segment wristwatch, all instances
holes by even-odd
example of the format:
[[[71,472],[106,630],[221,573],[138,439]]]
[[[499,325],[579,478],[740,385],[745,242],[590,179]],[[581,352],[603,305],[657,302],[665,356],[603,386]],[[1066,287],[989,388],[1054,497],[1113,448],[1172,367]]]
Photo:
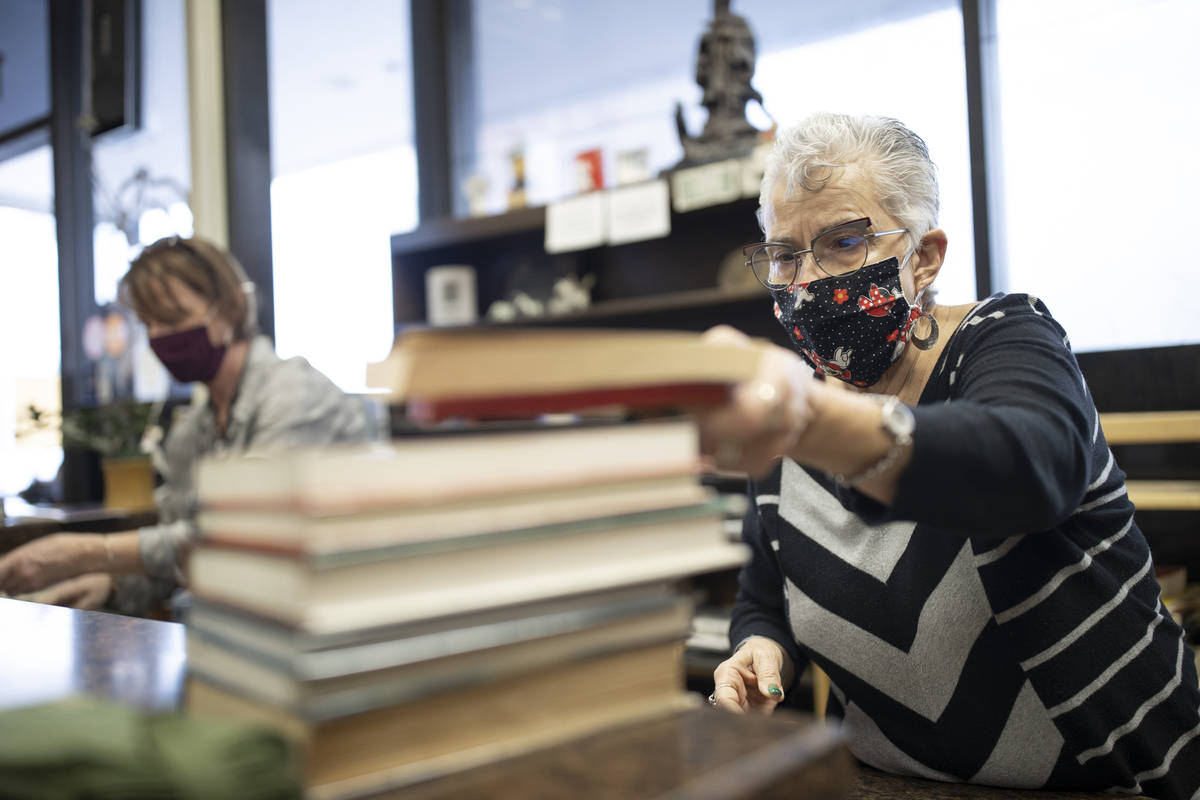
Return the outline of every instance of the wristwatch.
[[[912,442],[912,435],[915,428],[915,419],[910,408],[902,403],[897,396],[869,395],[882,403],[880,429],[891,438],[891,444],[887,452],[877,461],[856,474],[848,476],[836,472],[833,477],[836,483],[842,486],[851,486],[879,475],[893,465]]]

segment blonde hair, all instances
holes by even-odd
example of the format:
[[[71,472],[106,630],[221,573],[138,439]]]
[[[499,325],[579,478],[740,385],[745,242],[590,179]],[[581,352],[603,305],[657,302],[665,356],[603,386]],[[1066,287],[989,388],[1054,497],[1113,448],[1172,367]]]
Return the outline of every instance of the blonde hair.
[[[189,314],[179,303],[166,279],[172,276],[210,303],[218,315],[232,326],[234,340],[245,340],[257,335],[257,314],[252,283],[248,279],[244,270],[234,257],[220,248],[200,238],[169,237],[148,245],[134,261],[119,283],[118,296],[120,302],[144,319],[150,319],[169,325],[177,324]]]

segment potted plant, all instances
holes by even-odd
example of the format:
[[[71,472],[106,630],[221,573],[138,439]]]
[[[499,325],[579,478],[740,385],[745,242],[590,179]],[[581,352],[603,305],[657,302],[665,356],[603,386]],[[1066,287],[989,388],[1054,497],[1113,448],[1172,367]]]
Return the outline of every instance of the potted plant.
[[[88,448],[100,454],[105,487],[104,502],[105,507],[127,510],[142,510],[154,507],[154,474],[150,457],[143,448],[142,441],[154,417],[154,405],[128,400],[118,400],[103,406],[77,409],[64,414],[62,423],[63,445]]]

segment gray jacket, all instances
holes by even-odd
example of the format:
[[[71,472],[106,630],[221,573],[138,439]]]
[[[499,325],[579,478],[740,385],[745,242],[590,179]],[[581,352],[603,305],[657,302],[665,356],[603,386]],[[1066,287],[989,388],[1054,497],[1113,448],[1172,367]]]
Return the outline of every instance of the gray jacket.
[[[377,429],[362,398],[348,396],[303,358],[279,359],[267,337],[254,338],[234,397],[225,436],[219,435],[206,386],[196,384],[191,404],[177,414],[164,444],[154,460],[165,481],[155,494],[161,523],[139,530],[139,550],[148,575],[185,584],[181,563],[197,534],[194,522],[196,507],[194,470],[203,456],[268,455],[295,448],[362,441],[372,438]]]

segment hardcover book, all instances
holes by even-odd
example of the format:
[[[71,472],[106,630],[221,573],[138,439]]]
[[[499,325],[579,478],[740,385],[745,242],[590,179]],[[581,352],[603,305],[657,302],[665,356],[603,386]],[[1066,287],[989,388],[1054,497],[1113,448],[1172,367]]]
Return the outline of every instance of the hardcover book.
[[[303,556],[259,547],[203,546],[190,555],[190,585],[196,596],[234,605],[320,633],[364,626],[391,624],[626,585],[651,583],[736,566],[745,560],[744,548],[724,539],[720,510],[710,504],[607,519],[470,537],[437,548],[424,541],[407,546]]]
[[[547,492],[605,484],[675,477],[696,473],[698,461],[698,436],[693,422],[683,418],[658,421],[594,426],[549,426],[518,431],[418,436],[375,446],[305,450],[271,458],[206,458],[197,467],[196,484],[199,503],[204,511],[273,510],[320,516],[402,508],[425,508],[439,504],[510,498],[523,492]]]
[[[252,644],[235,643],[220,630],[188,625],[189,674],[235,691],[243,697],[285,710],[307,721],[321,722],[416,700],[469,685],[492,683],[517,674],[651,644],[682,641],[687,636],[692,608],[689,600],[678,596],[660,595],[654,598],[620,599],[613,602],[593,601],[593,606],[514,618],[502,623],[478,623],[462,620],[458,628],[326,651],[289,654],[281,658]]]
[[[712,500],[711,491],[698,484],[692,473],[641,480],[619,480],[559,488],[525,490],[501,496],[423,503],[337,514],[315,514],[297,510],[201,510],[196,520],[207,541],[216,544],[257,546],[282,552],[317,553],[351,550],[363,551],[416,542],[435,543],[505,531],[513,531],[702,504]],[[322,502],[311,495],[306,503],[310,508]]]
[[[314,796],[354,796],[356,783],[401,785],[553,744],[593,731],[639,719],[659,717],[689,703],[683,691],[679,643],[670,642],[638,646],[594,658],[569,661],[489,683],[468,684],[453,692],[440,692],[405,703],[323,722],[307,720],[291,712],[255,701],[203,679],[189,679],[186,699],[191,712],[269,725],[300,744],[306,753],[307,779]]]
[[[637,409],[703,406],[725,402],[730,386],[754,377],[764,344],[758,341],[748,345],[705,343],[700,334],[673,331],[506,329],[415,330],[400,336],[387,360],[368,366],[367,384],[389,391],[392,402],[405,403],[410,417],[427,422],[452,417],[481,419],[530,417],[538,414],[613,407]]]

